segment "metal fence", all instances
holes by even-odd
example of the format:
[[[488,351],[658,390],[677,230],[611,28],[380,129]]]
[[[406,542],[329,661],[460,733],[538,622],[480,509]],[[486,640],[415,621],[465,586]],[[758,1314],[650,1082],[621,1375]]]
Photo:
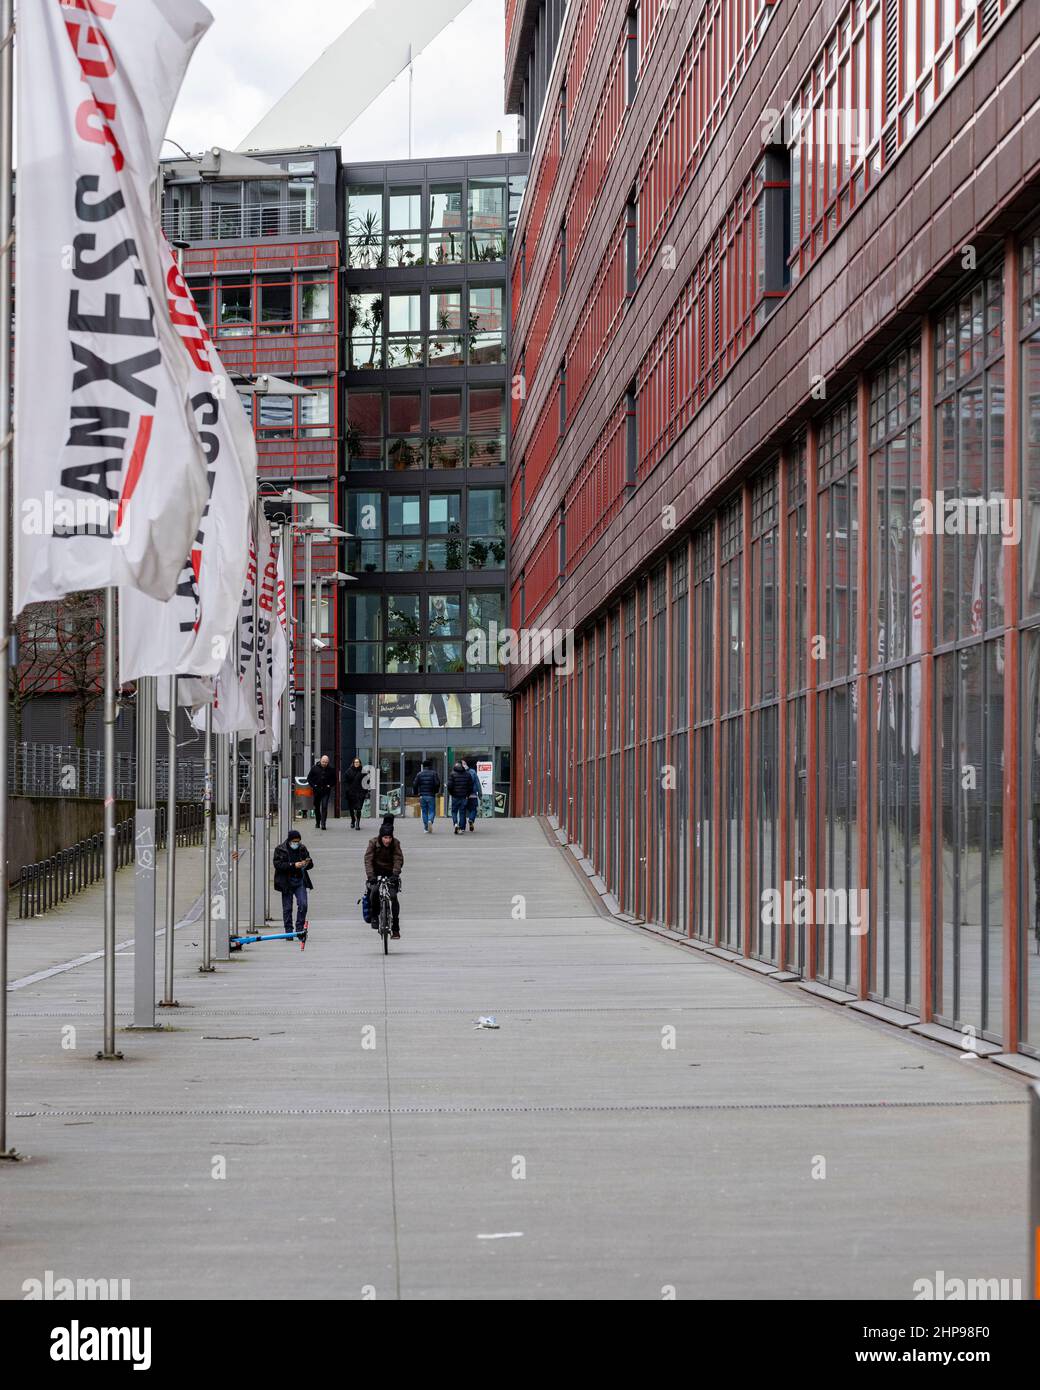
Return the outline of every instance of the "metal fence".
[[[204,241],[227,239],[251,240],[269,236],[287,236],[313,232],[315,228],[315,210],[313,205],[283,205],[278,202],[250,206],[221,205],[210,208],[166,208],[162,220],[164,233],[173,240]]]
[[[19,916],[26,919],[40,915],[104,878],[104,832],[99,832],[77,844],[35,864],[23,866],[19,882]],[[177,808],[175,831],[177,846],[199,845],[203,839],[204,816],[202,805],[182,805]],[[116,826],[116,869],[123,868],[134,859],[134,818],[128,818]],[[156,817],[156,848],[164,848],[166,844],[167,818],[165,806],[159,806]]]
[[[103,752],[96,750],[56,745],[20,742],[12,745],[9,751],[8,794],[13,795],[100,799],[103,795]],[[182,800],[202,799],[204,792],[204,765],[202,759],[179,756],[177,762],[177,797]],[[115,794],[117,799],[134,800],[136,760],[134,753],[117,753],[116,758]],[[157,795],[161,800],[167,796],[168,761],[164,756],[156,759]]]

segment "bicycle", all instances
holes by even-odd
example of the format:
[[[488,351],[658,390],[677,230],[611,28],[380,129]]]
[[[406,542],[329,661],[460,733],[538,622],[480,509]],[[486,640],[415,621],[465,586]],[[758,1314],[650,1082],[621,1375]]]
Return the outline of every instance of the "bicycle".
[[[399,881],[386,876],[380,876],[377,881],[379,896],[379,913],[377,926],[383,945],[384,954],[388,954],[390,934],[392,929],[393,911],[391,888],[391,883],[396,882],[399,890]]]

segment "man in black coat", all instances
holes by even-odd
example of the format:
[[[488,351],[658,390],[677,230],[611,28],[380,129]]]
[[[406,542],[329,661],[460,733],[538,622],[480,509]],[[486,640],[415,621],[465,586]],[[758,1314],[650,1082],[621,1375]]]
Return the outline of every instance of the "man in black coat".
[[[307,780],[312,789],[313,794],[315,822],[318,829],[326,829],[328,803],[336,783],[336,773],[327,754],[323,754],[313,766],[308,774]]]
[[[275,889],[281,893],[284,929],[287,934],[293,932],[292,913],[294,899],[297,907],[296,932],[302,931],[307,926],[308,890],[314,887],[308,871],[313,866],[313,862],[298,830],[292,828],[285,842],[276,846],[273,857]]]
[[[471,791],[471,780],[468,772],[460,761],[456,761],[448,779],[447,790],[451,798],[451,809],[452,819],[455,825],[454,834],[463,833],[465,829],[467,804]]]
[[[436,797],[441,788],[441,781],[430,760],[425,760],[413,781],[413,794],[419,797],[425,833],[431,833],[436,814]]]

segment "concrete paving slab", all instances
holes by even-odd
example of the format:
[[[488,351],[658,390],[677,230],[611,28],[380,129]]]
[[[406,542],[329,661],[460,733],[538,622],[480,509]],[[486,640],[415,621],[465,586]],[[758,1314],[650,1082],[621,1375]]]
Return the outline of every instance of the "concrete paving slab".
[[[1020,1078],[840,1010],[598,913],[564,852],[532,821],[501,819],[459,838],[400,822],[405,851],[402,939],[386,958],[356,907],[366,833],[304,830],[317,863],[307,951],[282,942],[254,946],[203,976],[198,929],[178,932],[176,988],[181,1004],[158,1033],[119,1032],[124,1063],[93,1061],[101,1032],[102,962],[90,962],[11,994],[10,1138],[29,1160],[0,1168],[0,1298],[20,1298],[27,1277],[129,1277],[134,1297],[406,1298],[657,1298],[672,1284],[678,1297],[911,1298],[913,1281],[940,1268],[967,1276],[1024,1277],[1026,1096]],[[22,967],[74,957],[100,930],[100,889],[59,919],[39,919],[22,945]],[[117,961],[119,1024],[130,1022],[132,956]],[[133,936],[127,896],[120,892],[119,940]],[[199,892],[186,860],[178,891]],[[478,1016],[495,1015],[498,1030],[474,1029]]]

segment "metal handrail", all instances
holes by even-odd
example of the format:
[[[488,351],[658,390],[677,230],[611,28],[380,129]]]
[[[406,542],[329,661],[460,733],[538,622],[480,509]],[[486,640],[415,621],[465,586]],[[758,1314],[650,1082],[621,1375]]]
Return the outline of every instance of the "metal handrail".
[[[23,866],[19,880],[19,917],[26,918],[40,916],[72,896],[104,878],[104,834],[103,830],[37,863]],[[202,844],[204,822],[204,807],[194,804],[177,806],[175,836],[178,847]],[[135,847],[135,818],[129,818],[116,825],[116,868],[120,869],[133,862]],[[165,805],[159,805],[156,817],[156,849],[165,848],[167,841],[167,814]]]
[[[172,239],[187,241],[250,240],[267,236],[286,236],[314,232],[316,207],[285,205],[277,203],[251,206],[218,206],[210,208],[165,208],[162,220],[164,233]]]

